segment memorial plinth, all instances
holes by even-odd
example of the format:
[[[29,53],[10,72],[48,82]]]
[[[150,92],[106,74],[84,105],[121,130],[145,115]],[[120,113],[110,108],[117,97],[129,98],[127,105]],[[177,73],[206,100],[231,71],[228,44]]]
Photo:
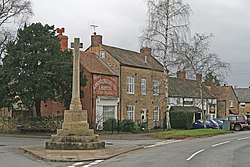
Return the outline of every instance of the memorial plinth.
[[[62,129],[58,129],[56,135],[52,135],[51,137],[51,141],[47,142],[45,142],[45,149],[60,150],[87,150],[104,148],[105,147],[105,143],[100,141],[99,136],[100,135],[94,134],[94,129],[89,129],[89,125],[86,120],[87,120],[87,111],[85,110],[78,110],[74,111],[70,110],[65,110],[64,119],[64,121],[62,125]]]
[[[72,98],[70,106],[70,110],[65,110],[64,115],[64,121],[62,125],[62,129],[58,129],[56,135],[51,135],[51,141],[45,142],[45,149],[60,150],[87,150],[104,148],[106,143],[99,140],[99,135],[95,134],[93,129],[89,129],[89,125],[87,121],[87,111],[81,109],[82,107],[80,100],[80,87],[79,78],[80,80],[79,71],[79,54],[80,42],[79,38],[75,38],[74,44],[74,48],[73,71],[72,94]]]

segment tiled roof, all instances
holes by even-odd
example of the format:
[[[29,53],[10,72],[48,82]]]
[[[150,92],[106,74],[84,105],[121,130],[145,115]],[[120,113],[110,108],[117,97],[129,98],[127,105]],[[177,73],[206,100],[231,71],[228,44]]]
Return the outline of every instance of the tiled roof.
[[[118,77],[118,74],[117,74],[106,64],[95,54],[93,53],[88,53],[81,51],[80,54],[80,62],[89,72],[99,74],[113,75],[117,75]]]
[[[173,106],[170,108],[170,112],[193,112],[197,113],[203,111],[201,109],[195,106]]]
[[[210,90],[217,99],[219,101],[227,100],[228,95],[229,97],[230,91],[230,90],[234,91],[233,90],[231,86],[218,86],[212,85],[214,86],[210,86],[209,90],[210,88]]]
[[[235,88],[235,91],[237,96],[239,100],[239,102],[250,102],[250,88]]]
[[[137,52],[119,48],[114,47],[105,45],[102,45],[102,47],[118,61],[123,65],[125,65],[142,68],[150,69],[159,71],[163,71],[163,67],[156,59],[151,56],[147,56],[147,63],[145,63],[145,55]]]
[[[192,98],[200,98],[200,95],[199,82],[196,80],[183,79],[170,77],[169,80],[169,97],[175,97]],[[208,90],[208,88],[203,85],[203,98],[206,99],[215,99],[214,95]]]

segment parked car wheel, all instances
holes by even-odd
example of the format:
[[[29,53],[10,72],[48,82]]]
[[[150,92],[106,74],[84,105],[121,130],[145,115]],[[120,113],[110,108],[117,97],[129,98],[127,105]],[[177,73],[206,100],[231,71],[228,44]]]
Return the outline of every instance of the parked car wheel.
[[[241,126],[238,124],[237,123],[234,127],[234,130],[238,131],[242,130]]]

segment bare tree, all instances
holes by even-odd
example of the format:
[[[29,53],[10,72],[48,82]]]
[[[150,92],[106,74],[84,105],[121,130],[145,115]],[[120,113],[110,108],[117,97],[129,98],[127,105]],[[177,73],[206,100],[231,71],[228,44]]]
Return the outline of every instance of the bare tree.
[[[0,61],[2,56],[5,51],[5,46],[9,41],[14,39],[14,35],[17,29],[21,27],[33,13],[31,7],[31,2],[28,0],[1,0],[0,5],[0,57]]]
[[[182,42],[182,44],[175,48],[174,47],[175,52],[175,56],[177,61],[179,65],[180,66],[187,71],[191,72],[193,74],[200,74],[204,76],[211,74],[219,78],[224,78],[224,77],[230,69],[230,64],[221,60],[217,55],[216,53],[212,53],[210,50],[210,41],[213,36],[211,33],[210,35],[204,34],[197,34],[197,32],[189,42]],[[203,110],[204,127],[206,127],[206,114],[204,110],[204,102],[203,93],[204,87],[202,82],[202,78],[201,77],[199,84],[201,102],[202,112]]]
[[[171,45],[178,45],[178,42],[172,42],[177,40],[175,39],[184,39],[189,31],[189,18],[191,11],[189,4],[185,4],[180,0],[147,0],[148,12],[148,22],[146,27],[143,33],[142,42],[149,44],[153,51],[153,55],[162,63],[164,70],[164,82],[165,96],[166,106],[165,110],[166,114],[166,128],[171,129],[169,114],[168,107],[168,84],[169,72],[168,68],[169,66],[169,62],[173,61],[172,52],[174,51],[170,48],[176,48]]]

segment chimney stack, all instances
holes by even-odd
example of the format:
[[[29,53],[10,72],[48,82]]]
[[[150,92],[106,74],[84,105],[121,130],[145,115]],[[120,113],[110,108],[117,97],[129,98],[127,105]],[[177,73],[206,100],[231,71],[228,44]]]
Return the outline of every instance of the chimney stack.
[[[96,33],[95,31],[93,35],[91,35],[91,46],[93,47],[97,47],[102,44],[102,36],[100,35],[96,35]]]
[[[183,80],[187,79],[186,78],[186,72],[183,70],[178,70],[177,73],[177,78],[179,78]]]
[[[61,50],[63,51],[67,49],[68,49],[68,36],[62,34],[66,31],[65,30],[64,28],[57,28],[56,30],[58,34],[58,37],[60,41],[61,46]]]
[[[140,53],[147,55],[151,55],[151,48],[146,47],[142,47],[140,50]]]
[[[202,81],[202,74],[200,73],[196,73],[196,80],[200,82]]]

